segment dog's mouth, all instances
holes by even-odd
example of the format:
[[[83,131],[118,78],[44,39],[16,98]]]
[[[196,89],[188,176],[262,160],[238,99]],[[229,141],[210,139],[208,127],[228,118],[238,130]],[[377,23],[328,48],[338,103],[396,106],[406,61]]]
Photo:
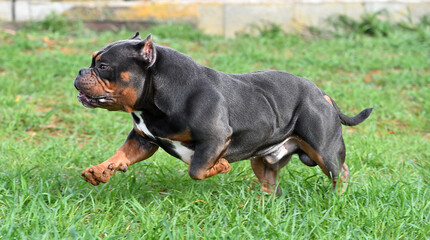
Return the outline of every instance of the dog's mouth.
[[[79,93],[77,97],[83,106],[90,108],[102,107],[104,105],[115,102],[113,100],[113,99],[108,96],[93,96],[89,95],[78,89]]]

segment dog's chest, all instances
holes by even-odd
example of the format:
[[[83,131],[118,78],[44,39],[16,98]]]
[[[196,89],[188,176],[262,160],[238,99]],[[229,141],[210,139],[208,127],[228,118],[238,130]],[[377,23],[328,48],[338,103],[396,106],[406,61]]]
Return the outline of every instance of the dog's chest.
[[[159,137],[155,135],[150,131],[145,123],[141,112],[133,112],[132,115],[134,123],[134,126],[138,133],[147,137],[153,142],[163,148],[165,151],[174,156],[181,159],[183,161],[188,164],[190,164],[192,156],[193,156],[195,151],[185,146],[185,142],[177,141],[167,138]]]

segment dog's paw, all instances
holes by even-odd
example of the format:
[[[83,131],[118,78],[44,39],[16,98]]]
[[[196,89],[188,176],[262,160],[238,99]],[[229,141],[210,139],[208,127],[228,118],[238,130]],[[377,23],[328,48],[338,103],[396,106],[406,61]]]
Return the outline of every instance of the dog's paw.
[[[221,158],[218,163],[221,167],[222,166],[220,169],[219,173],[226,173],[230,171],[231,169],[231,167],[229,163],[226,159],[222,158]]]
[[[81,175],[83,176],[86,181],[96,186],[99,185],[100,182],[105,183],[109,181],[110,177],[114,174],[115,170],[114,165],[113,163],[105,164],[103,163],[96,166],[90,167],[84,170]]]

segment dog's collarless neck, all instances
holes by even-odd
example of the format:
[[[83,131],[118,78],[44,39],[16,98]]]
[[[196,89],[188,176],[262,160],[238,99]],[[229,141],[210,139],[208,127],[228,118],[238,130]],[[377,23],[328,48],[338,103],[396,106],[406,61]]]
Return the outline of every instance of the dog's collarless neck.
[[[159,112],[160,110],[155,106],[154,101],[154,82],[153,84],[154,78],[154,71],[152,67],[148,69],[144,80],[144,84],[142,93],[140,98],[136,103],[134,107],[134,111],[140,111]]]

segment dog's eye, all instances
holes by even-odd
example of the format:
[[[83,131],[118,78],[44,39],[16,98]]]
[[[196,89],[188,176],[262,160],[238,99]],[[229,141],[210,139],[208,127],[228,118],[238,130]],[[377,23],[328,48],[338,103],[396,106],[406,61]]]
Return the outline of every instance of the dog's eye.
[[[108,67],[108,65],[102,64],[100,64],[99,68],[103,70],[106,70]]]

